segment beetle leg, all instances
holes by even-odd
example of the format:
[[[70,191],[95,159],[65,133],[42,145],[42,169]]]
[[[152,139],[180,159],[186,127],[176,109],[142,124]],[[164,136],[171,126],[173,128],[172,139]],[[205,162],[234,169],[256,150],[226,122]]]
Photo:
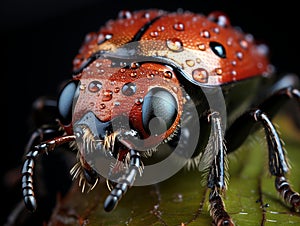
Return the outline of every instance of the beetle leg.
[[[298,89],[294,88],[291,86],[288,87],[280,89],[272,94],[271,96],[264,101],[258,107],[258,109],[262,110],[263,112],[267,112],[269,117],[271,117],[271,118],[281,109],[283,104],[285,104],[288,100],[293,99],[295,99],[298,103],[300,107],[300,92]]]
[[[229,226],[234,224],[231,218],[225,209],[225,206],[222,199],[221,194],[225,191],[226,187],[226,174],[227,166],[226,155],[226,151],[223,140],[223,134],[221,126],[221,119],[217,113],[211,113],[210,117],[212,128],[212,148],[216,149],[217,153],[212,163],[208,176],[208,180],[207,185],[211,190],[209,197],[210,209],[210,213],[212,217],[215,224],[219,226],[220,225],[227,225]]]
[[[254,127],[253,118],[249,112],[245,112],[245,113],[238,117],[233,123],[227,130],[225,136],[227,151],[229,153],[237,149],[245,141],[249,134],[255,132],[259,127]],[[271,120],[281,108],[282,110],[282,106],[290,100],[295,99],[298,103],[300,110],[300,91],[292,86],[288,86],[283,88],[278,89],[272,92],[273,93],[255,108],[260,110],[266,113]]]
[[[24,161],[22,165],[18,166],[18,171],[22,172],[18,178],[21,181],[23,194],[23,201],[27,209],[31,211],[35,211],[36,207],[36,194],[34,194],[33,186],[34,182],[34,176],[38,176],[41,174],[48,173],[44,169],[40,171],[33,175],[33,168],[37,161],[37,158],[39,154],[50,150],[51,148],[42,146],[45,141],[51,141],[55,137],[60,137],[63,135],[64,131],[60,129],[60,125],[55,121],[57,117],[57,105],[56,98],[46,97],[40,97],[34,101],[32,107],[30,121],[30,125],[32,128],[36,128],[31,134],[26,144],[23,157]],[[38,185],[47,187],[48,188],[39,193],[40,199],[43,199],[45,193],[49,194],[55,189],[57,189],[56,185],[50,188],[46,185],[46,181],[39,178]],[[48,197],[43,201],[40,202],[43,207],[39,213],[40,215],[47,208],[52,205],[48,201]],[[61,174],[56,182],[59,183],[64,179]],[[62,164],[60,160],[59,161],[55,160],[57,164]],[[46,200],[47,204],[44,204]],[[46,148],[49,150],[44,150]]]
[[[298,89],[289,88],[285,88],[278,91],[272,96],[260,105],[260,108],[253,109],[248,111],[239,117],[228,130],[225,139],[228,144],[227,147],[229,147],[229,151],[233,151],[237,146],[231,144],[235,142],[234,138],[237,132],[242,136],[246,136],[250,131],[256,122],[260,122],[262,124],[265,131],[268,146],[269,154],[269,170],[272,176],[276,176],[275,183],[275,187],[282,197],[288,204],[292,205],[295,210],[298,211],[300,206],[300,196],[298,192],[293,191],[288,181],[285,176],[289,170],[289,166],[286,160],[285,153],[281,140],[275,127],[271,121],[271,117],[264,112],[261,108],[262,108],[266,111],[269,110],[267,106],[270,106],[271,103],[277,95],[277,101],[281,98],[293,97],[299,98],[300,97]],[[272,116],[274,112],[270,111],[270,115]]]
[[[140,153],[134,150],[130,150],[130,160],[127,174],[122,179],[111,191],[104,203],[104,210],[108,212],[113,210],[115,208],[122,197],[133,184],[138,173],[141,173],[142,163]]]
[[[26,159],[23,164],[22,173],[22,182],[23,198],[26,208],[31,211],[35,211],[35,210],[37,206],[33,188],[33,177],[35,161],[37,157],[41,154],[46,152],[53,151],[56,147],[65,143],[70,142],[75,140],[75,136],[73,135],[69,135],[71,136],[66,136],[58,137],[42,143],[38,145],[34,146],[34,148],[27,153],[26,158]]]
[[[278,191],[287,204],[291,205],[296,211],[300,211],[300,195],[292,189],[288,181],[285,177],[285,174],[289,171],[289,167],[286,161],[285,157],[285,153],[279,136],[274,126],[268,117],[265,113],[258,109],[251,113],[256,121],[261,122],[265,130],[269,151],[269,170],[272,175],[276,176],[275,183],[276,190]]]

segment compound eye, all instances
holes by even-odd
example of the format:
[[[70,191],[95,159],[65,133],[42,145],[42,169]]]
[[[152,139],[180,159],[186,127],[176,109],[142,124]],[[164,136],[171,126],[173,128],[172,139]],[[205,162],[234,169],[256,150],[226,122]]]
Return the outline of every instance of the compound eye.
[[[143,126],[146,132],[150,135],[158,135],[163,133],[167,131],[171,127],[175,120],[177,115],[177,103],[175,99],[171,93],[161,88],[154,88],[148,92],[144,99],[142,110],[142,120]]]
[[[226,52],[224,47],[221,43],[217,42],[210,42],[209,45],[211,49],[218,57],[222,58],[226,58]]]
[[[78,85],[78,81],[69,81],[64,87],[60,93],[58,100],[58,111],[60,118],[61,123],[62,123],[65,125],[67,125],[71,123],[72,119],[72,110],[73,102],[78,98],[79,92]]]

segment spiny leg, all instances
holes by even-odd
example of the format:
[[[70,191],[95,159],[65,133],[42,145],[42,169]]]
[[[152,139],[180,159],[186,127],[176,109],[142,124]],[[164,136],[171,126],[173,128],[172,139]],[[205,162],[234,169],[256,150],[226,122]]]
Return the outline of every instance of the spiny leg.
[[[300,211],[300,197],[299,193],[294,191],[291,187],[288,181],[285,176],[288,171],[289,171],[289,167],[287,163],[285,158],[285,154],[284,150],[282,146],[281,140],[274,126],[268,117],[268,116],[259,109],[252,112],[251,113],[256,121],[261,122],[265,130],[266,137],[268,145],[269,153],[269,170],[271,174],[276,177],[275,181],[275,185],[276,189],[287,204],[292,206],[295,211]]]
[[[299,89],[290,86],[285,88],[282,88],[275,92],[259,106],[260,111],[256,111],[257,116],[254,115],[256,120],[262,122],[264,126],[267,137],[269,149],[269,153],[270,171],[272,175],[276,176],[275,183],[276,190],[280,193],[281,197],[285,200],[285,202],[293,207],[295,211],[300,211],[300,198],[299,193],[295,192],[291,187],[288,181],[285,177],[285,175],[289,170],[284,158],[284,151],[280,140],[277,132],[270,120],[263,112],[268,112],[272,117],[276,112],[276,110],[281,108],[282,103],[283,103],[290,99],[295,99],[300,107],[300,93]],[[294,78],[294,76],[290,76],[290,80],[297,86],[299,87],[299,78]],[[276,163],[272,162],[276,160]],[[278,157],[276,156],[278,153]],[[269,142],[274,141],[276,142]],[[287,169],[284,168],[287,167]]]
[[[269,154],[268,156],[269,160],[269,170],[270,174],[276,177],[275,181],[275,185],[276,189],[280,194],[283,199],[297,211],[299,211],[300,202],[300,198],[299,193],[295,192],[291,187],[288,181],[285,176],[289,170],[289,166],[286,160],[285,152],[280,138],[277,131],[270,118],[265,112],[260,109],[255,108],[248,111],[239,117],[228,130],[225,136],[227,143],[228,152],[234,151],[240,141],[241,142],[240,138],[247,135],[257,122],[261,123],[265,131]],[[268,100],[259,106],[270,111],[266,106],[270,104],[270,99],[267,99]],[[285,95],[287,92],[283,90],[295,90],[296,95],[298,91],[294,89],[286,88],[288,89],[280,90],[276,93],[280,93]],[[275,112],[270,112],[271,116]],[[299,98],[298,94],[296,97]],[[258,127],[253,128],[257,129]],[[234,142],[238,141],[238,143]]]
[[[289,86],[283,87],[285,84],[284,80],[278,82],[277,86],[281,88],[275,89],[268,98],[267,98],[254,109],[247,112],[239,117],[228,130],[225,139],[228,143],[228,152],[235,150],[244,140],[247,135],[249,134],[255,123],[252,121],[261,122],[265,130],[269,151],[269,170],[271,174],[276,177],[275,184],[276,189],[287,204],[290,204],[298,212],[300,208],[300,197],[297,192],[293,191],[288,181],[285,176],[289,170],[289,167],[285,159],[285,154],[279,135],[271,121],[271,120],[287,101],[294,99],[300,107],[300,91],[293,86],[299,86],[298,81],[300,81],[293,76],[289,76]],[[239,136],[236,135],[238,131]]]
[[[104,203],[104,210],[108,212],[112,211],[117,205],[120,200],[131,186],[132,186],[138,173],[140,174],[141,173],[142,165],[141,157],[138,151],[132,150],[131,149],[129,153],[130,155],[130,160],[127,173],[124,176],[111,191]]]
[[[75,136],[73,135],[69,135],[71,136],[65,136],[54,138],[48,141],[42,143],[33,147],[33,149],[28,152],[26,156],[26,159],[23,164],[22,173],[22,182],[23,198],[26,208],[31,211],[35,211],[37,206],[35,197],[34,193],[33,182],[33,178],[35,161],[38,156],[43,153],[48,153],[46,152],[52,151],[58,146],[75,140]]]
[[[210,209],[210,213],[213,219],[214,224],[218,226],[230,226],[234,225],[233,221],[227,212],[226,212],[224,203],[221,196],[226,188],[226,172],[227,168],[226,155],[226,150],[223,141],[223,134],[221,126],[221,119],[218,114],[213,113],[210,117],[212,128],[212,137],[213,135],[212,142],[212,147],[217,153],[213,161],[209,172],[207,185],[211,190],[209,197]]]

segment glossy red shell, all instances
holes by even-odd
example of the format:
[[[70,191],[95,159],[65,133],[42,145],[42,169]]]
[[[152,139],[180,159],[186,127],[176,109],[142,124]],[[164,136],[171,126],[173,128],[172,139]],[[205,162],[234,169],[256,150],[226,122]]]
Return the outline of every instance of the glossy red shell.
[[[114,51],[118,48],[131,42],[135,35],[143,29],[147,23],[152,23],[145,30],[138,41],[143,43],[141,49],[143,56],[159,56],[173,62],[182,71],[184,76],[190,81],[198,85],[220,85],[241,80],[255,76],[266,75],[270,73],[270,67],[267,54],[266,47],[261,45],[257,45],[250,34],[244,34],[241,30],[231,26],[230,22],[226,15],[219,12],[213,12],[207,16],[186,11],[180,12],[168,12],[160,10],[143,10],[134,12],[124,11],[119,13],[118,19],[109,21],[97,32],[89,33],[79,53],[74,60],[74,69],[75,71],[83,67],[86,61],[95,53],[101,51]],[[224,46],[226,53],[226,58],[220,58],[212,51],[209,45],[212,42],[218,42]]]

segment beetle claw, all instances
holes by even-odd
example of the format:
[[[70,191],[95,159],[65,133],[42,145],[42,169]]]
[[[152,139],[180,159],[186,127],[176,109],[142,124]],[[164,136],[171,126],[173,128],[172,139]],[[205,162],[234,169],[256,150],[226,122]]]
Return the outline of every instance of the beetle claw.
[[[36,212],[35,211],[37,207],[37,205],[36,200],[34,196],[30,195],[31,196],[25,196],[24,198],[24,202],[27,209],[32,212]]]
[[[107,212],[109,212],[113,210],[117,205],[119,200],[117,196],[111,195],[109,195],[106,199],[104,203],[104,210]]]

